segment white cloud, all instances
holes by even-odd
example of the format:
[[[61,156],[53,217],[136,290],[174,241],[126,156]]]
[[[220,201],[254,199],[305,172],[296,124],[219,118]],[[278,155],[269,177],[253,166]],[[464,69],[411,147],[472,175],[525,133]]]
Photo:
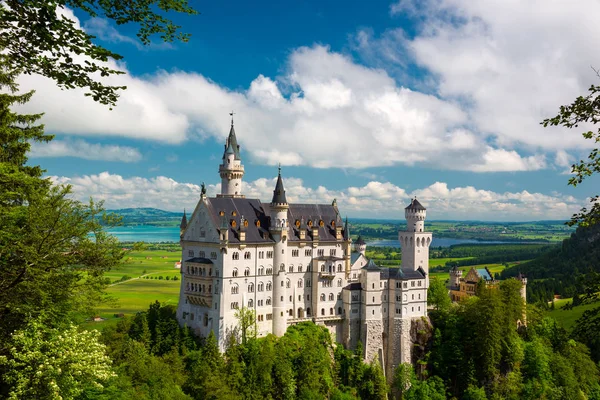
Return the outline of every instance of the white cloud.
[[[127,43],[133,45],[139,50],[161,50],[172,49],[173,45],[167,42],[151,43],[148,45],[143,45],[139,40],[122,34],[113,26],[112,26],[110,21],[104,18],[92,18],[86,21],[83,25],[84,30],[88,33],[106,42],[115,43]]]
[[[305,165],[321,168],[361,168],[399,164],[412,165],[417,164],[449,169],[469,169],[478,171],[539,169],[543,167],[542,157],[532,148],[525,155],[501,144],[490,145],[486,136],[469,128],[470,118],[460,104],[398,85],[385,70],[361,66],[347,56],[331,51],[328,47],[315,45],[292,51],[281,76],[275,79],[261,75],[248,84],[248,90],[232,91],[199,74],[179,71],[162,71],[142,77],[123,75],[110,77],[106,82],[129,87],[122,94],[117,107],[111,111],[83,96],[82,90],[60,91],[51,80],[36,76],[24,76],[19,80],[24,90],[35,88],[38,92],[24,109],[32,112],[45,111],[43,120],[49,132],[84,135],[121,136],[172,143],[182,143],[194,136],[223,138],[227,133],[227,113],[233,108],[236,112],[236,126],[241,145],[259,162],[268,164]],[[100,21],[94,21],[87,24],[113,40],[126,40]],[[113,67],[126,70],[126,65],[111,63]]]
[[[297,178],[283,178],[289,203],[330,203],[336,198],[341,214],[353,217],[361,217],[403,219],[405,207],[414,195],[428,208],[428,219],[452,219],[508,221],[546,219],[568,219],[585,201],[558,193],[546,194],[523,191],[503,193],[479,189],[470,186],[449,188],[445,182],[436,182],[426,187],[409,192],[389,182],[372,181],[364,186],[333,190],[322,186],[314,187],[306,186],[302,180]],[[162,176],[151,178],[132,177],[128,178],[104,172],[97,175],[88,175],[72,177],[51,177],[55,182],[72,184],[75,198],[86,200],[91,196],[97,200],[106,200],[105,206],[110,209],[129,207],[153,207],[171,210],[191,209],[195,207],[200,195],[200,187],[195,184],[178,182],[170,178]],[[261,178],[244,184],[243,191],[247,198],[258,198],[267,203],[272,199],[276,178]],[[213,196],[220,191],[220,184],[207,184],[208,195]]]
[[[500,0],[403,0],[391,6],[392,15],[402,13],[417,17],[422,23],[412,39],[390,31],[379,41],[379,45],[392,42],[385,49],[400,46],[418,65],[434,75],[436,92],[444,99],[455,99],[469,115],[475,130],[492,136],[499,149],[511,150],[517,146],[535,151],[553,151],[593,146],[592,142],[583,140],[580,135],[583,127],[569,131],[559,128],[543,128],[539,121],[557,114],[560,105],[573,101],[576,96],[585,94],[589,85],[598,79],[590,67],[599,65],[595,44],[600,40],[600,28],[595,17],[600,11],[600,3],[593,0],[580,0],[573,2],[558,0],[515,0],[507,2]]]
[[[95,144],[82,140],[54,140],[48,143],[32,143],[29,156],[33,158],[56,157],[74,157],[92,160],[116,161],[127,162],[137,162],[141,160],[142,156],[137,148],[125,146]]]

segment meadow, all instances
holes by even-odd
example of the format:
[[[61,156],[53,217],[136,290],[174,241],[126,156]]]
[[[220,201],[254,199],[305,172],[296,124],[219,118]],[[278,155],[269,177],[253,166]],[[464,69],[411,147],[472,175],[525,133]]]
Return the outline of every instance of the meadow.
[[[569,310],[564,310],[560,308],[573,300],[569,298],[567,299],[556,299],[554,302],[554,310],[548,311],[548,316],[554,319],[566,329],[569,330],[575,325],[576,320],[580,318],[583,314],[586,311],[600,306],[600,303],[595,303],[580,305],[573,308]]]

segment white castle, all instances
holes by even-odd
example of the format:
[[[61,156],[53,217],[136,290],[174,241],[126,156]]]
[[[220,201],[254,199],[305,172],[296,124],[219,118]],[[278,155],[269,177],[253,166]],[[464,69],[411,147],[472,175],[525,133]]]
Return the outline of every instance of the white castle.
[[[255,310],[258,337],[272,334],[282,337],[289,325],[309,320],[328,328],[335,341],[354,349],[360,339],[363,345],[365,359],[368,363],[377,356],[389,378],[399,363],[411,362],[411,348],[410,330],[413,321],[427,316],[428,260],[432,234],[424,230],[426,210],[415,198],[405,210],[408,230],[399,232],[399,241],[402,248],[402,263],[400,268],[380,268],[365,256],[366,244],[360,237],[352,244],[347,220],[343,222],[335,200],[330,204],[290,204],[287,200],[280,168],[272,200],[268,205],[257,199],[247,199],[242,193],[243,166],[232,119],[231,127],[219,171],[222,180],[221,193],[213,198],[207,197],[204,188],[199,201],[188,222],[185,212],[181,222],[182,276],[177,319],[205,338],[212,330],[222,350],[239,323],[235,315],[238,308],[245,307]]]

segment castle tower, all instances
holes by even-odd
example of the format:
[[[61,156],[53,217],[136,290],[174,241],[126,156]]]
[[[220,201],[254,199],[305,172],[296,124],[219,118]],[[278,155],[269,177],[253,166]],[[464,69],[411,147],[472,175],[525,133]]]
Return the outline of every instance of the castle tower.
[[[286,268],[287,262],[287,249],[288,221],[287,219],[289,206],[286,199],[285,192],[281,175],[281,168],[279,168],[278,178],[270,207],[270,214],[271,220],[269,229],[272,236],[275,241],[274,247],[273,268],[273,326],[272,331],[275,336],[283,336],[287,328],[287,317],[285,300],[287,296],[286,286],[287,282]]]
[[[460,280],[462,277],[463,271],[457,268],[458,267],[453,267],[450,271],[450,283],[452,288],[456,288],[456,289],[460,287]]]
[[[241,162],[240,151],[240,147],[237,143],[233,120],[233,113],[231,113],[232,116],[230,132],[225,144],[225,148],[222,160],[223,160],[222,164],[219,167],[219,173],[222,179],[221,186],[221,193],[216,196],[218,197],[226,197],[245,198],[242,194],[242,180],[244,173],[244,168]]]
[[[354,249],[355,251],[360,253],[363,255],[365,255],[366,249],[366,243],[363,239],[362,236],[359,236],[354,244]]]
[[[426,274],[426,286],[428,287],[429,281],[428,268],[429,252],[432,236],[431,232],[424,232],[424,222],[426,218],[426,208],[422,206],[416,198],[412,200],[410,205],[405,208],[405,217],[407,221],[407,230],[404,232],[399,232],[399,239],[402,250],[402,269],[416,271],[421,267]]]
[[[184,213],[181,220],[180,227],[180,237],[183,237],[183,235],[187,227],[187,218],[185,209],[184,208]]]

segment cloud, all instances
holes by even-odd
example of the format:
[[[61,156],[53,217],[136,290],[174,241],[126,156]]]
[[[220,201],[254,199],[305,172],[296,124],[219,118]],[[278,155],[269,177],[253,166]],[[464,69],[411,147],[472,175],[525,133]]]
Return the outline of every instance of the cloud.
[[[543,155],[533,148],[523,151],[501,143],[490,143],[487,135],[472,129],[472,117],[460,103],[435,95],[413,90],[399,84],[383,69],[361,65],[348,56],[332,51],[327,46],[315,45],[293,49],[278,78],[260,75],[248,84],[247,89],[231,90],[198,73],[179,71],[162,71],[142,76],[123,75],[107,78],[106,83],[128,86],[120,97],[118,107],[111,111],[83,96],[81,89],[62,91],[50,80],[37,76],[22,76],[19,81],[23,90],[36,89],[37,93],[24,109],[29,112],[45,111],[43,120],[49,132],[76,135],[115,136],[178,144],[195,137],[223,139],[227,133],[228,110],[236,110],[236,127],[241,145],[257,162],[265,164],[301,165],[319,168],[363,168],[404,164],[451,169],[483,171],[529,170],[543,168]],[[128,41],[103,21],[89,21],[87,27],[114,41]],[[127,71],[126,65],[110,62],[111,66]]]
[[[117,161],[130,163],[140,161],[142,156],[138,149],[126,146],[94,144],[83,140],[54,140],[48,143],[32,143],[29,155],[32,158],[61,157],[73,157],[90,160]]]
[[[170,43],[164,42],[156,43],[152,43],[148,45],[144,45],[137,39],[121,34],[115,27],[111,25],[110,21],[104,18],[95,17],[85,21],[83,25],[84,30],[88,33],[95,36],[103,41],[111,43],[127,43],[133,45],[139,50],[161,50],[172,49],[175,47]]]
[[[323,186],[312,187],[306,185],[301,178],[283,178],[289,203],[331,203],[335,198],[342,215],[357,217],[404,219],[404,208],[415,195],[428,209],[428,219],[455,219],[504,221],[554,219],[567,219],[578,210],[584,201],[558,193],[546,194],[524,191],[503,193],[479,189],[470,186],[450,188],[445,182],[436,182],[426,187],[409,192],[389,182],[372,181],[361,187],[350,187],[338,190],[333,190]],[[193,209],[200,196],[200,187],[195,184],[178,182],[165,176],[150,178],[135,177],[125,178],[120,175],[104,172],[99,174],[69,177],[52,177],[54,182],[72,184],[75,198],[87,200],[90,196],[97,200],[106,200],[105,206],[110,209],[129,207],[154,207],[170,210]],[[249,198],[258,198],[267,203],[272,199],[276,178],[260,178],[244,184],[243,193]],[[220,183],[207,185],[208,196],[213,196],[220,191]]]
[[[598,66],[595,43],[600,39],[600,27],[594,18],[600,11],[600,3],[592,0],[581,0],[574,4],[558,0],[516,0],[509,3],[501,0],[403,0],[391,6],[390,10],[393,15],[402,14],[419,21],[416,34],[411,38],[395,31],[387,32],[374,42],[386,49],[401,48],[421,68],[428,72],[436,92],[443,99],[456,102],[468,114],[474,130],[489,135],[498,148],[511,151],[517,148],[546,152],[592,147],[592,143],[581,138],[580,133],[584,127],[570,131],[560,128],[543,128],[539,121],[557,114],[560,105],[571,102],[578,96],[586,93],[587,89],[597,78],[590,66]],[[572,29],[575,22],[578,28]]]

